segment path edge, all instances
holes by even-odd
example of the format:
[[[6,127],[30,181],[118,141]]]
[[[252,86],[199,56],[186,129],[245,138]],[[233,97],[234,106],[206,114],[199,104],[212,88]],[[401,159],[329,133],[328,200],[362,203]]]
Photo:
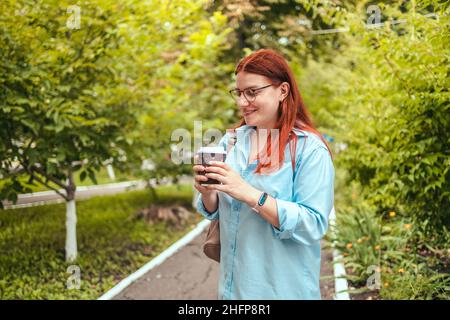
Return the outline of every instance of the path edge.
[[[335,247],[335,245],[333,242],[333,265],[335,284],[335,288],[334,300],[350,300],[350,296],[348,290],[348,283],[346,278],[346,274],[345,267],[342,261],[342,257],[339,252]],[[329,217],[329,222],[332,232],[335,232],[336,220],[335,208],[333,207]]]
[[[195,238],[203,232],[209,225],[211,221],[204,219],[196,225],[196,227],[157,256],[144,265],[136,271],[128,276],[122,280],[116,285],[101,296],[96,300],[110,300],[116,296],[120,293],[135,281],[142,277],[146,273],[162,263]]]

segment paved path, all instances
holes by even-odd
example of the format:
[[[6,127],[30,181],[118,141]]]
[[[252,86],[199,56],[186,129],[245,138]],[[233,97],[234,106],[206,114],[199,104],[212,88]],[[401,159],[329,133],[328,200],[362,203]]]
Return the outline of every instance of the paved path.
[[[197,237],[191,242],[161,264],[148,272],[112,299],[117,300],[168,299],[192,300],[212,300],[217,299],[217,290],[218,282],[219,264],[211,260],[204,256],[201,250],[201,246],[206,235],[206,230],[201,235]],[[333,279],[321,280],[322,299],[332,299],[334,292],[334,283]],[[333,271],[331,254],[324,252],[322,260],[322,275],[331,276]]]

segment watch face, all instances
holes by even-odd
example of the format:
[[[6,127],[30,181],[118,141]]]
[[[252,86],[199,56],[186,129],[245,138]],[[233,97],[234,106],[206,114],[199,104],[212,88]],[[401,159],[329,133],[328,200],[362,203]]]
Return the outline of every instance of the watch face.
[[[258,202],[258,205],[261,206],[264,204],[267,198],[268,194],[264,192],[260,198]]]

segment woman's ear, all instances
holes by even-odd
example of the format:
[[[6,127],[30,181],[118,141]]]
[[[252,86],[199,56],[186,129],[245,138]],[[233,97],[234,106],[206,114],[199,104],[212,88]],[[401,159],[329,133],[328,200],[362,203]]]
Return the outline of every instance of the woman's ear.
[[[280,102],[282,102],[288,95],[290,90],[290,86],[288,82],[283,82],[280,86],[281,93],[280,98]]]

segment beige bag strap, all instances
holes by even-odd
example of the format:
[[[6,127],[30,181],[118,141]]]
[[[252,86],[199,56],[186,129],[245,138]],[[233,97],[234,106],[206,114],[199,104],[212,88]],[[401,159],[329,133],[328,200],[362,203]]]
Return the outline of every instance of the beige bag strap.
[[[292,143],[292,139],[289,139],[290,149],[291,157],[292,167],[294,175],[295,175],[295,168],[296,162],[295,158],[296,152],[296,144],[294,144]],[[304,150],[307,136],[305,136],[302,149],[301,155],[302,155]],[[291,130],[290,137],[292,133],[292,131]],[[294,145],[293,147],[291,146]]]

